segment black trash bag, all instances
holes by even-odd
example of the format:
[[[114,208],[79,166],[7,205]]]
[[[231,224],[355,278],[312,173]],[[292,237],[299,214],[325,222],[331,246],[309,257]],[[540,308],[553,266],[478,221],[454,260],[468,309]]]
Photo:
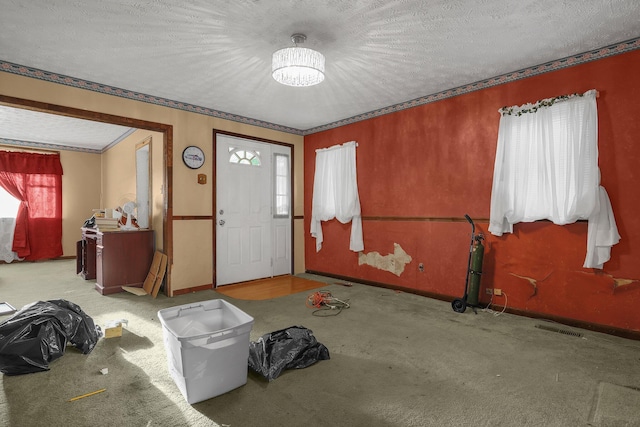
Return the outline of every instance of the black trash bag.
[[[62,300],[38,301],[25,306],[11,317],[0,323],[0,372],[9,375],[18,375],[49,370],[49,363],[64,355],[67,341],[84,354],[88,354],[92,351],[101,335],[101,329],[93,323],[92,318],[85,314],[79,306],[71,302]]]
[[[249,367],[266,378],[270,381],[276,379],[284,369],[298,369],[305,368],[321,360],[330,360],[329,350],[325,346],[317,341],[312,331],[301,326],[294,326],[266,334],[256,341],[249,344]]]

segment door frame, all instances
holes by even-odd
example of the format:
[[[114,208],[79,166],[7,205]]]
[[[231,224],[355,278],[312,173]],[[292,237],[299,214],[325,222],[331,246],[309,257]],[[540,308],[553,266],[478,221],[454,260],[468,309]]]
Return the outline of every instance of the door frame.
[[[163,206],[162,210],[163,226],[163,250],[167,256],[167,270],[165,276],[165,285],[164,294],[170,297],[174,296],[172,286],[173,246],[173,163],[172,155],[173,149],[173,125],[128,117],[48,103],[0,94],[0,105],[30,110],[111,124],[163,133],[163,188],[167,190],[163,192]]]
[[[291,239],[291,264],[290,270],[293,275],[295,262],[294,231],[294,215],[293,210],[295,205],[294,200],[294,178],[295,174],[294,155],[294,145],[277,141],[222,130],[214,128],[212,138],[212,150],[214,158],[212,162],[213,168],[212,172],[214,183],[212,186],[212,249],[212,256],[213,274],[212,281],[214,289],[218,287],[217,280],[217,237],[216,233],[217,203],[217,135],[219,134],[273,145],[284,146],[290,148],[290,167],[291,177],[290,181],[291,207],[290,215]]]

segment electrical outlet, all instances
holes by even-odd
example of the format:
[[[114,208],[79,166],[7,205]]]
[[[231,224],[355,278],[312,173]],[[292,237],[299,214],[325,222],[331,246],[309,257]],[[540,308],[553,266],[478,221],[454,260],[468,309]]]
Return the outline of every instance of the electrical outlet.
[[[502,290],[497,288],[493,290],[494,295],[501,296],[502,294]]]
[[[489,295],[493,295],[493,289],[491,288],[487,288],[486,290],[486,294]]]

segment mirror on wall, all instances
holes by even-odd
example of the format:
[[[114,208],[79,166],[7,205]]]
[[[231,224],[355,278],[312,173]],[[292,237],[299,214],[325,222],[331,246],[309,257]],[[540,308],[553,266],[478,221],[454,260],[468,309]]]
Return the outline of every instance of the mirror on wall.
[[[145,229],[150,228],[151,220],[151,166],[151,136],[136,145],[135,153],[136,157],[136,193],[137,215],[137,220],[139,227]]]

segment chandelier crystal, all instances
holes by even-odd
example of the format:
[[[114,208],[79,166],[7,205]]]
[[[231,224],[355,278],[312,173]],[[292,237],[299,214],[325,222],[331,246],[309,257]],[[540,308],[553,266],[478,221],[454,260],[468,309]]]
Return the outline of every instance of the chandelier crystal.
[[[303,43],[306,39],[305,34],[293,34],[290,39],[295,43],[295,47],[281,49],[273,53],[272,62],[272,76],[278,82],[285,85],[297,87],[301,87],[312,86],[320,83],[324,80],[325,60],[324,56],[320,53],[314,50],[297,46],[299,43]]]

